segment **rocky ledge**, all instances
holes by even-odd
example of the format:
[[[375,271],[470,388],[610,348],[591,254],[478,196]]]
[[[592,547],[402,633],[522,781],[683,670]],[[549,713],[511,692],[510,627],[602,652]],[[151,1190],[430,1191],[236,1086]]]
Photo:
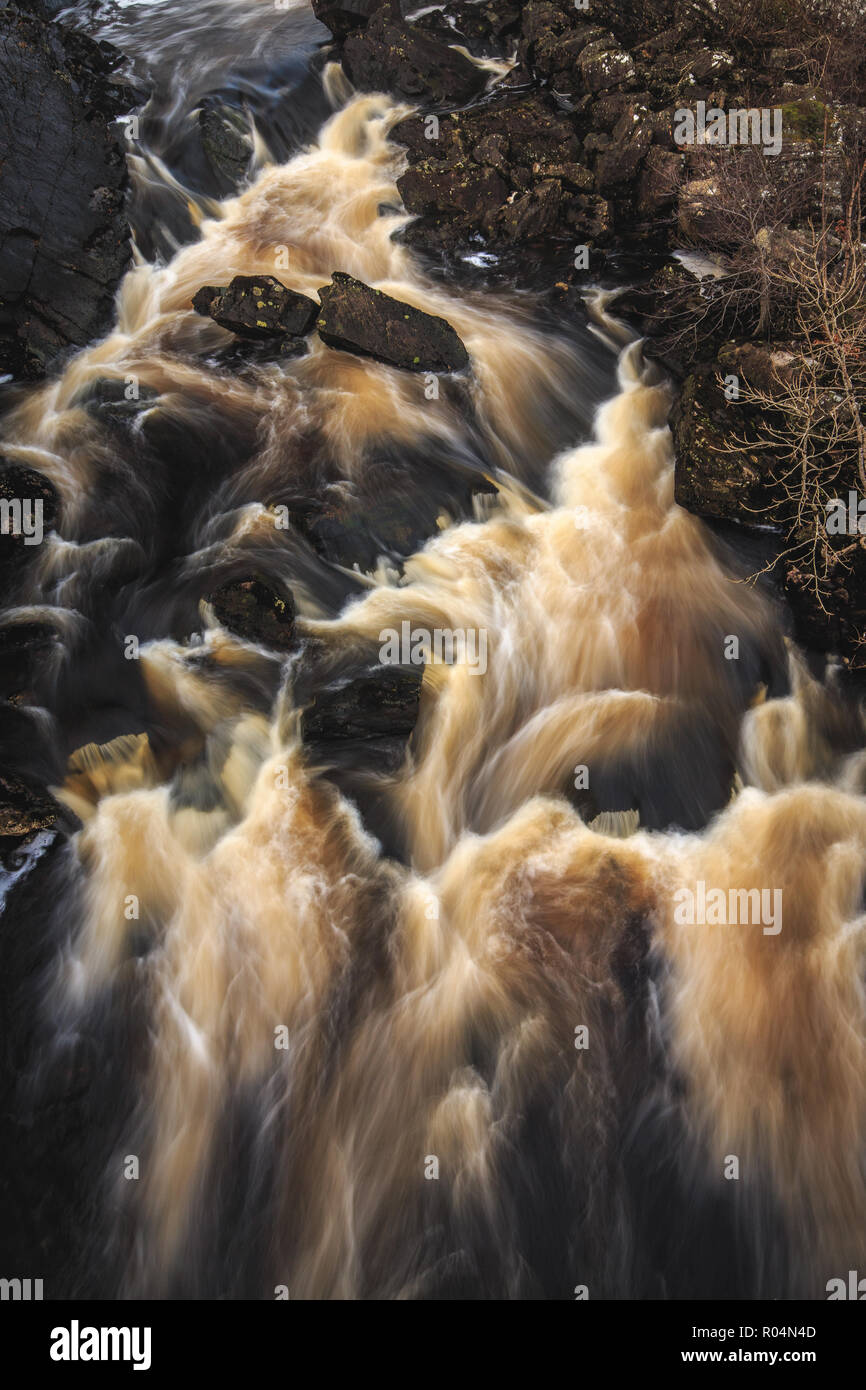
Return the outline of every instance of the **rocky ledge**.
[[[866,118],[866,18],[848,12],[821,26],[807,7],[771,5],[759,16],[731,0],[701,6],[691,0],[642,0],[625,7],[608,0],[453,3],[427,10],[389,0],[336,4],[314,0],[315,12],[330,29],[347,75],[358,88],[387,91],[418,106],[390,132],[407,154],[398,190],[414,220],[402,235],[432,262],[483,264],[485,277],[545,289],[568,305],[590,285],[632,283],[616,306],[682,387],[674,418],[677,500],[702,517],[770,536],[777,558],[773,572],[790,600],[797,636],[814,649],[836,652],[851,669],[866,667],[866,539],[855,525],[838,538],[827,520],[840,500],[866,495],[866,323],[860,189]]]

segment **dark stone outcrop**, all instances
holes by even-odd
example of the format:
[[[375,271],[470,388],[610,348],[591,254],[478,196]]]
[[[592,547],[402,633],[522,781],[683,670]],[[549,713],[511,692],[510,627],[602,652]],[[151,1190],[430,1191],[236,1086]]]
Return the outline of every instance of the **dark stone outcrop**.
[[[264,580],[254,576],[228,581],[206,596],[206,600],[212,607],[217,618],[222,625],[243,639],[282,652],[290,651],[296,646],[295,629],[295,608],[293,596],[288,589],[279,594]]]
[[[331,347],[370,357],[394,366],[417,372],[450,372],[463,370],[469,363],[468,353],[455,331],[445,319],[430,315],[366,285],[341,271],[332,275],[332,283],[319,291],[322,306],[317,323],[320,336]]]
[[[343,65],[348,77],[356,87],[365,90],[384,90],[414,100],[424,100],[440,105],[462,104],[481,92],[487,84],[487,73],[449,45],[415,25],[404,20],[396,0],[386,0],[375,12],[362,33],[353,29],[343,46]]]
[[[109,46],[10,7],[0,10],[0,108],[9,137],[0,164],[0,372],[38,377],[57,354],[71,345],[82,346],[106,331],[112,321],[114,292],[132,254],[125,211],[127,169],[116,118],[131,109],[134,99],[128,90],[109,79],[121,56]]]
[[[317,18],[338,38],[344,38],[354,29],[363,27],[376,11],[381,8],[386,0],[312,0],[312,9]]]
[[[194,297],[192,303],[197,313],[210,317],[222,327],[242,337],[257,340],[286,337],[301,338],[311,331],[320,307],[311,299],[286,287],[270,275],[239,276],[226,287],[204,286]]]

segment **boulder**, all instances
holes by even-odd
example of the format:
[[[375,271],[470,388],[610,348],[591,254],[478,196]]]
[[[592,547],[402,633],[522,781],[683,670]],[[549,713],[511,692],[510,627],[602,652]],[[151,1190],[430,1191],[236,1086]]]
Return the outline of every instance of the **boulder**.
[[[35,552],[48,532],[55,526],[58,510],[58,497],[53,486],[45,476],[33,469],[10,463],[0,456],[0,575],[4,575],[30,553]]]
[[[270,275],[235,276],[227,287],[204,286],[194,297],[192,303],[197,313],[210,317],[222,327],[244,338],[263,339],[285,337],[304,337],[312,330],[319,306],[311,299],[286,287]]]
[[[403,19],[397,0],[387,0],[377,10],[363,32],[353,31],[345,41],[343,49],[343,67],[350,81],[360,89],[395,93],[414,101],[423,100],[439,104],[458,105],[468,101],[483,90],[487,82],[487,73],[453,47]]]
[[[334,37],[340,39],[344,38],[354,30],[363,28],[374,13],[383,6],[384,0],[312,0],[312,8],[316,18],[329,29]]]
[[[319,335],[328,346],[370,357],[390,365],[417,372],[458,372],[469,364],[469,356],[457,333],[445,319],[430,315],[366,285],[345,273],[335,272],[331,284],[319,290],[322,306],[318,321]]]
[[[220,623],[243,640],[281,652],[292,651],[296,645],[295,628],[295,604],[290,589],[278,594],[268,582],[255,575],[226,582],[205,597]]]
[[[252,154],[252,144],[245,119],[241,113],[227,106],[208,104],[200,110],[198,120],[202,149],[224,195],[237,190],[245,178]]]
[[[376,666],[361,675],[332,685],[316,693],[303,715],[301,727],[303,742],[320,746],[335,740],[363,740],[397,736],[404,740],[412,733],[418,716],[423,668],[384,666]]]

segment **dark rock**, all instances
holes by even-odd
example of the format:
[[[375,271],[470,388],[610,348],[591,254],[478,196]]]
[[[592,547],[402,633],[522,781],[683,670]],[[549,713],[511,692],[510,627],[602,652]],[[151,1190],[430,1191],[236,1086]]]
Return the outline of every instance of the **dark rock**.
[[[627,51],[621,48],[612,35],[606,35],[584,46],[579,57],[579,67],[587,88],[592,92],[601,92],[628,83],[635,76],[635,68],[633,60]]]
[[[317,693],[303,715],[301,728],[303,741],[308,744],[321,745],[336,740],[366,740],[393,736],[408,737],[413,731],[418,715],[423,668],[387,666],[376,666],[362,675],[334,685]]]
[[[0,575],[8,567],[19,563],[28,553],[36,550],[42,539],[54,527],[58,512],[58,498],[54,487],[44,475],[32,469],[8,462],[0,456]]]
[[[128,181],[124,151],[112,120],[130,109],[131,93],[108,79],[122,57],[107,45],[11,9],[0,9],[0,102],[10,121],[14,111],[14,138],[7,140],[0,166],[0,369],[19,375],[39,376],[57,353],[70,345],[82,346],[106,331],[112,321],[114,293],[131,255],[124,200]]]
[[[315,15],[331,32],[337,38],[344,38],[355,29],[363,28],[371,17],[383,4],[386,0],[312,0],[312,8]]]
[[[521,198],[517,199],[504,208],[498,220],[498,231],[508,240],[523,241],[552,232],[557,225],[562,195],[562,186],[558,180],[552,179],[539,184]]]
[[[497,215],[509,194],[509,185],[492,167],[463,163],[451,166],[446,163],[431,160],[415,166],[402,175],[397,185],[407,211],[422,216],[443,218],[457,230],[469,231],[477,228],[490,236]]]
[[[0,837],[24,837],[54,825],[60,809],[46,791],[25,781],[15,773],[0,769]]]
[[[768,457],[758,449],[745,452],[732,446],[747,430],[748,416],[741,404],[726,401],[719,374],[733,368],[723,362],[702,365],[686,378],[672,416],[672,428],[676,454],[675,477],[675,498],[680,505],[699,516],[756,525],[764,520],[772,496]]]
[[[203,150],[212,170],[220,183],[224,193],[237,190],[245,178],[252,154],[252,147],[245,120],[239,112],[224,106],[206,105],[199,111],[199,128]]]
[[[29,622],[0,627],[0,694],[4,697],[18,697],[30,690],[35,668],[39,658],[53,647],[56,639],[55,631],[52,625],[39,622]],[[6,709],[2,712],[5,720]]]
[[[210,317],[222,327],[245,338],[262,339],[285,336],[302,337],[312,330],[319,307],[314,301],[284,286],[271,275],[235,276],[228,287],[205,286],[193,297],[192,305],[198,313]]]
[[[322,307],[318,321],[319,335],[329,346],[351,352],[416,372],[458,372],[469,364],[469,356],[455,331],[445,319],[427,314],[366,285],[341,271],[332,275],[332,283],[319,291]]]
[[[289,590],[280,595],[264,580],[253,576],[227,582],[205,597],[212,607],[219,622],[242,639],[286,653],[295,647],[295,608],[293,596]]]
[[[397,93],[412,100],[425,100],[440,104],[463,104],[484,89],[488,80],[484,71],[447,44],[433,37],[417,26],[404,21],[396,0],[387,0],[378,9],[362,33],[354,32],[346,39],[343,50],[343,66],[351,82],[360,89]]]

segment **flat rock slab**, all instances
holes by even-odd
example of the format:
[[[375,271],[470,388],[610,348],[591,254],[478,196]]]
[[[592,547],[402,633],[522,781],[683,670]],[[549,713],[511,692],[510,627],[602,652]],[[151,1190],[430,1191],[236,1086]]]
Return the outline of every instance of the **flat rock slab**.
[[[322,305],[317,322],[320,337],[330,347],[373,358],[386,364],[412,371],[442,373],[460,371],[469,364],[469,354],[453,327],[444,318],[430,315],[366,285],[343,272],[334,272],[331,284],[318,291]]]
[[[109,47],[31,15],[0,9],[0,125],[6,133],[0,165],[0,367],[17,375],[39,376],[57,353],[70,345],[83,346],[111,327],[115,289],[132,255],[124,204],[128,172],[116,117],[132,108],[131,93],[108,80],[121,56]]]
[[[319,306],[312,300],[286,287],[271,275],[236,276],[227,287],[205,286],[196,293],[192,302],[197,313],[210,317],[222,327],[242,337],[260,340],[283,336],[304,337],[311,331],[319,312]]]

